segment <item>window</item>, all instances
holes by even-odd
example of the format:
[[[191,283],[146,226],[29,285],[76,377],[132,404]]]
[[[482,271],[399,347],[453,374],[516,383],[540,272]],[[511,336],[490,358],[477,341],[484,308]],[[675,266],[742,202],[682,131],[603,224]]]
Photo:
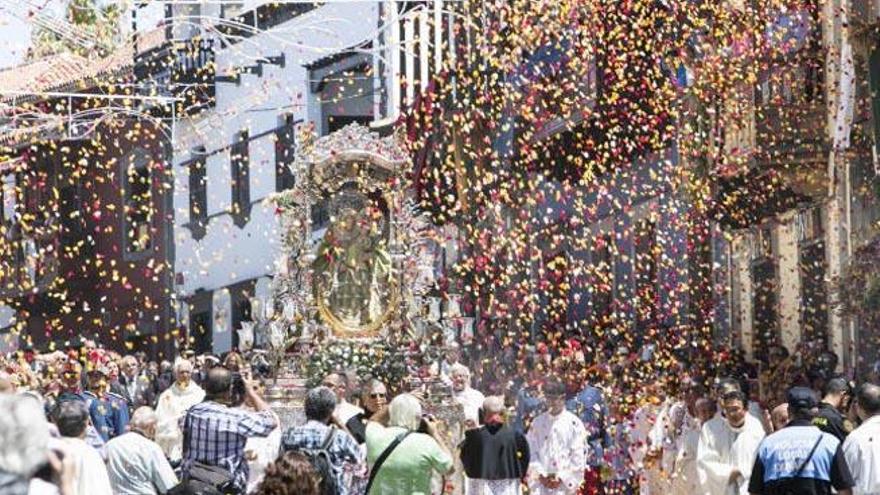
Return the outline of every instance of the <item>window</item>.
[[[220,8],[221,11],[220,16],[223,19],[230,19],[238,15],[242,12],[244,6],[244,2],[229,1],[221,3]]]
[[[232,202],[231,211],[235,225],[239,227],[246,225],[249,220],[251,208],[249,181],[249,134],[246,130],[239,133],[237,142],[232,146],[231,151],[230,162],[232,185]]]
[[[778,285],[775,260],[773,254],[772,231],[768,228],[762,228],[753,234],[751,240],[751,273],[753,292],[753,327],[755,356],[763,361],[767,358],[765,351],[778,342],[778,315],[777,304],[778,300],[777,289]]]
[[[189,226],[194,239],[199,240],[205,236],[207,223],[207,191],[205,147],[201,146],[193,150],[194,159],[189,163],[189,192],[190,214],[190,222]]]
[[[645,220],[637,223],[634,242],[636,291],[636,305],[637,327],[641,330],[647,330],[655,324],[658,316],[657,307],[657,286],[658,282],[656,250],[657,246],[656,231],[656,223],[650,220]]]
[[[591,300],[595,324],[600,327],[605,327],[610,324],[613,310],[613,303],[615,279],[613,252],[613,239],[612,234],[604,234],[596,237],[592,254],[593,279]]]
[[[799,212],[797,225],[798,229],[798,239],[800,243],[809,242],[822,239],[824,233],[822,217],[822,210],[819,208],[813,208]]]
[[[151,224],[153,213],[152,205],[151,168],[150,158],[147,152],[141,148],[133,152],[125,164],[124,187],[124,219],[125,225],[124,230],[126,253],[140,253],[149,250],[151,246]]]
[[[330,214],[328,206],[329,204],[328,198],[322,198],[311,206],[311,213],[312,231],[315,232],[327,227],[330,222]]]
[[[276,175],[276,191],[283,191],[291,188],[296,184],[291,167],[294,161],[296,149],[295,136],[295,121],[293,115],[285,115],[282,119],[281,124],[276,132],[275,151]]]
[[[828,327],[828,298],[825,280],[827,264],[822,213],[821,208],[816,207],[799,213],[798,218],[799,250],[799,266],[801,298],[801,320],[804,340],[824,348],[827,344]]]

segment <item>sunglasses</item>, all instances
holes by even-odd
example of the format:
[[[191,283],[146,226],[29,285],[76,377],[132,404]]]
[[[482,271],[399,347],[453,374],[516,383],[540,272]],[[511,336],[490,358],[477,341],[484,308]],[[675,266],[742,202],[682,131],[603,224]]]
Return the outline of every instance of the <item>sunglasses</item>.
[[[385,398],[387,394],[383,393],[372,393],[368,395],[370,396],[368,397],[375,399],[381,398]]]

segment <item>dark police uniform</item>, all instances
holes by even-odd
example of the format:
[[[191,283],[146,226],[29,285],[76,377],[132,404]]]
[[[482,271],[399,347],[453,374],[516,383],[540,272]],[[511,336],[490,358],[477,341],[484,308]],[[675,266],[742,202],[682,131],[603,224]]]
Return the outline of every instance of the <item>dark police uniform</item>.
[[[827,403],[823,402],[819,404],[819,410],[818,414],[813,420],[813,424],[823,431],[835,436],[840,442],[844,441],[849,431],[846,425],[843,415],[834,407]]]
[[[854,487],[854,481],[845,460],[840,441],[834,436],[824,432],[807,421],[795,420],[781,430],[766,437],[759,447],[749,484],[749,493],[761,495],[832,495],[832,487],[837,491]],[[803,465],[803,468],[798,475],[798,469]]]
[[[115,394],[109,393],[100,398],[90,391],[87,391],[82,394],[89,409],[92,422],[104,441],[106,442],[126,432],[129,420],[128,409],[128,405],[124,398]]]

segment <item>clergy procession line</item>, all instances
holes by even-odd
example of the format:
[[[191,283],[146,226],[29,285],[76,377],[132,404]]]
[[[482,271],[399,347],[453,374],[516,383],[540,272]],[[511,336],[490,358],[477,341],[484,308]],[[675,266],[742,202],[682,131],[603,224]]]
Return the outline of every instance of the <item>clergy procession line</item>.
[[[521,372],[505,383],[482,382],[460,361],[460,352],[450,352],[432,371],[453,390],[452,399],[462,407],[461,425],[443,424],[430,414],[424,389],[405,390],[372,376],[354,377],[344,370],[332,373],[305,394],[305,423],[285,429],[263,397],[269,369],[262,364],[252,365],[242,355],[178,357],[174,364],[149,362],[144,355],[122,357],[94,346],[85,350],[38,355],[28,351],[6,357],[0,380],[0,495],[54,494],[67,495],[143,494],[382,495],[461,493],[470,495],[563,494],[648,495],[683,494],[716,495],[848,494],[867,495],[880,491],[880,386],[868,382],[857,385],[820,367],[788,374],[791,383],[771,382],[786,365],[778,362],[761,377],[760,393],[751,393],[752,372],[746,364],[729,363],[707,378],[679,359],[666,375],[627,385],[645,359],[629,357],[613,365],[608,376],[587,368],[582,354],[530,356]],[[449,431],[461,426],[463,441],[452,446]],[[493,393],[486,397],[472,383]]]

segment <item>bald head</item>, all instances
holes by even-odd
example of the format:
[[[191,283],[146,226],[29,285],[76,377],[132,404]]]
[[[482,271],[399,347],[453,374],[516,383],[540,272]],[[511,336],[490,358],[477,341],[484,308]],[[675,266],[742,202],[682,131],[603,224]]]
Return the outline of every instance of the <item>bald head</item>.
[[[880,414],[880,386],[870,383],[865,383],[859,387],[857,394],[857,402],[864,419]]]
[[[154,410],[148,406],[143,406],[136,409],[131,417],[130,426],[133,431],[136,431],[151,439],[154,437],[158,418]]]
[[[787,425],[789,421],[789,408],[788,403],[783,403],[775,407],[771,412],[771,420],[773,427],[774,431],[778,431]]]

